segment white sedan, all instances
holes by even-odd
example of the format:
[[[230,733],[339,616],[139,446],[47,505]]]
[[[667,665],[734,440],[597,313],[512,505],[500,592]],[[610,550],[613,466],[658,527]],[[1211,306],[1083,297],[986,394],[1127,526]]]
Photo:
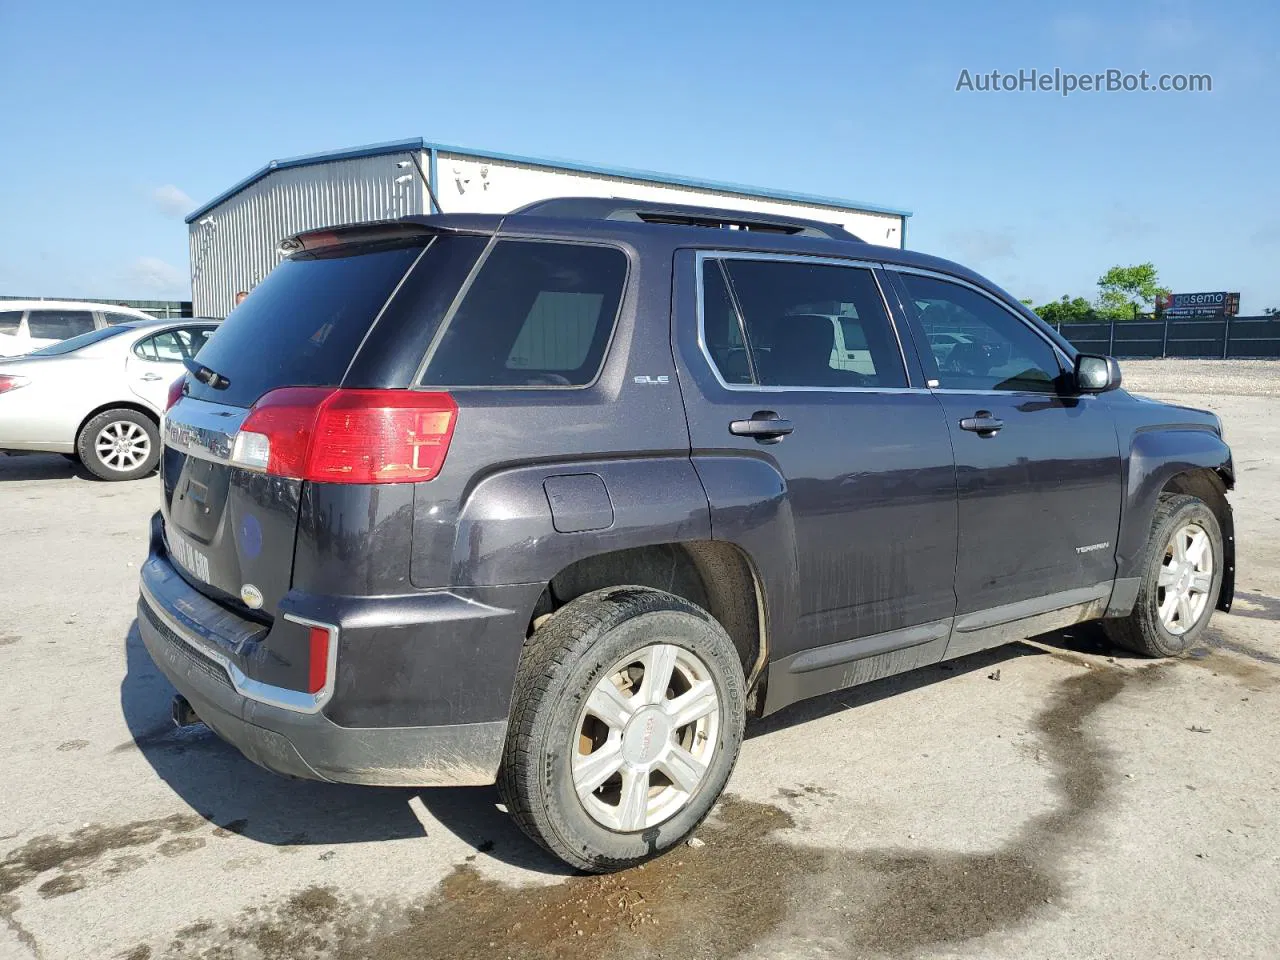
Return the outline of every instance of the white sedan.
[[[129,307],[78,301],[32,300],[16,300],[0,299],[0,357],[25,355],[39,348],[63,341],[93,330],[122,323],[151,320],[150,315]]]
[[[78,460],[93,474],[105,480],[126,480],[143,476],[154,470],[160,457],[159,424],[171,385],[186,372],[182,361],[193,358],[217,326],[214,320],[188,319],[127,322],[95,330],[14,359],[0,360],[0,450],[57,452]]]

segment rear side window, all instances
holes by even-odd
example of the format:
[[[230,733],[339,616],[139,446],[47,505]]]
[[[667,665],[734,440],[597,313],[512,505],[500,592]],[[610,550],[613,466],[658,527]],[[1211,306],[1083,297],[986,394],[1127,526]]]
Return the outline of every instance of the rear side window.
[[[354,252],[349,248],[306,258],[289,259],[279,264],[218,329],[201,350],[199,362],[230,380],[228,388],[217,391],[189,377],[189,394],[200,399],[247,408],[271,389],[287,386],[338,386],[362,341],[393,292],[422,251],[421,245]]]
[[[132,315],[117,313],[107,312],[103,314],[104,321],[109,325],[115,325],[123,323],[136,323],[142,318]]]
[[[704,332],[712,357],[726,384],[758,382],[762,386],[847,388],[864,387],[896,388],[908,385],[900,349],[873,274],[867,268],[792,260],[728,259],[704,262]],[[745,352],[735,345],[734,325],[727,315],[726,301],[740,312],[746,343]],[[722,268],[729,287],[723,294],[716,273]]]
[[[498,242],[484,262],[467,293],[430,351],[421,384],[431,386],[516,387],[524,386],[582,386],[592,382],[600,370],[617,317],[627,273],[627,256],[616,248],[570,243],[507,240]]]
[[[31,310],[28,316],[28,331],[31,338],[63,340],[94,330],[95,324],[92,313],[87,311],[59,310]]]
[[[21,321],[23,315],[22,311],[7,311],[5,312],[0,312],[0,334],[6,334],[17,335]]]

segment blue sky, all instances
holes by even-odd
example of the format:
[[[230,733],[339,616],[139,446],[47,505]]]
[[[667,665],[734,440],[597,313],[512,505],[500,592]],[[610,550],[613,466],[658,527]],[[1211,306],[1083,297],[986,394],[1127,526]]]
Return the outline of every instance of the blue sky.
[[[912,210],[908,246],[964,261],[1023,297],[1094,296],[1097,277],[1110,265],[1152,260],[1175,291],[1240,289],[1244,314],[1280,306],[1280,7],[1271,2],[941,3],[636,3],[289,3],[22,3],[0,0],[0,117],[6,131],[0,155],[0,293],[128,298],[188,296],[184,214],[273,158],[413,136],[503,152],[562,157],[848,198]],[[956,93],[959,73],[1055,68],[1083,74],[1105,69],[1213,75],[1213,93]]]

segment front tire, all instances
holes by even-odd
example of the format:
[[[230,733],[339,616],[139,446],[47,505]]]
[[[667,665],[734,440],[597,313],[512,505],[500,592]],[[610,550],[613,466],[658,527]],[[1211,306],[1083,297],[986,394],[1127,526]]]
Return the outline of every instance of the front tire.
[[[1158,503],[1145,553],[1145,568],[1133,611],[1127,617],[1104,621],[1111,640],[1137,653],[1153,657],[1183,657],[1199,645],[1218,599],[1224,570],[1224,554],[1221,530],[1214,512],[1200,499],[1191,495],[1164,494]]]
[[[649,588],[623,586],[594,591],[569,603],[538,629],[524,651],[515,685],[511,722],[498,783],[500,794],[514,820],[533,840],[573,867],[594,873],[623,869],[659,855],[689,835],[709,813],[736,763],[745,724],[745,685],[739,655],[722,626],[704,610],[681,598]]]
[[[160,450],[158,426],[146,415],[133,409],[118,408],[105,411],[91,418],[83,427],[77,439],[77,453],[85,468],[102,480],[119,481],[136,479],[151,473],[158,465]]]

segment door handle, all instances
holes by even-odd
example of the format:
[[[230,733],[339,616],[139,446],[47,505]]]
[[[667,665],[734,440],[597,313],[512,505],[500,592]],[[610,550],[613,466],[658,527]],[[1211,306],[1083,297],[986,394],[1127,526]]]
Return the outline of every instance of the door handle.
[[[762,443],[776,443],[794,430],[791,420],[780,418],[775,412],[766,410],[753,413],[749,419],[731,421],[729,425],[731,435],[751,437]]]
[[[140,380],[149,382],[164,379],[162,376],[154,373],[147,373],[140,376]]]
[[[977,433],[981,437],[992,437],[1004,427],[1004,421],[993,416],[990,411],[980,410],[972,417],[961,419],[959,426],[964,430]]]

